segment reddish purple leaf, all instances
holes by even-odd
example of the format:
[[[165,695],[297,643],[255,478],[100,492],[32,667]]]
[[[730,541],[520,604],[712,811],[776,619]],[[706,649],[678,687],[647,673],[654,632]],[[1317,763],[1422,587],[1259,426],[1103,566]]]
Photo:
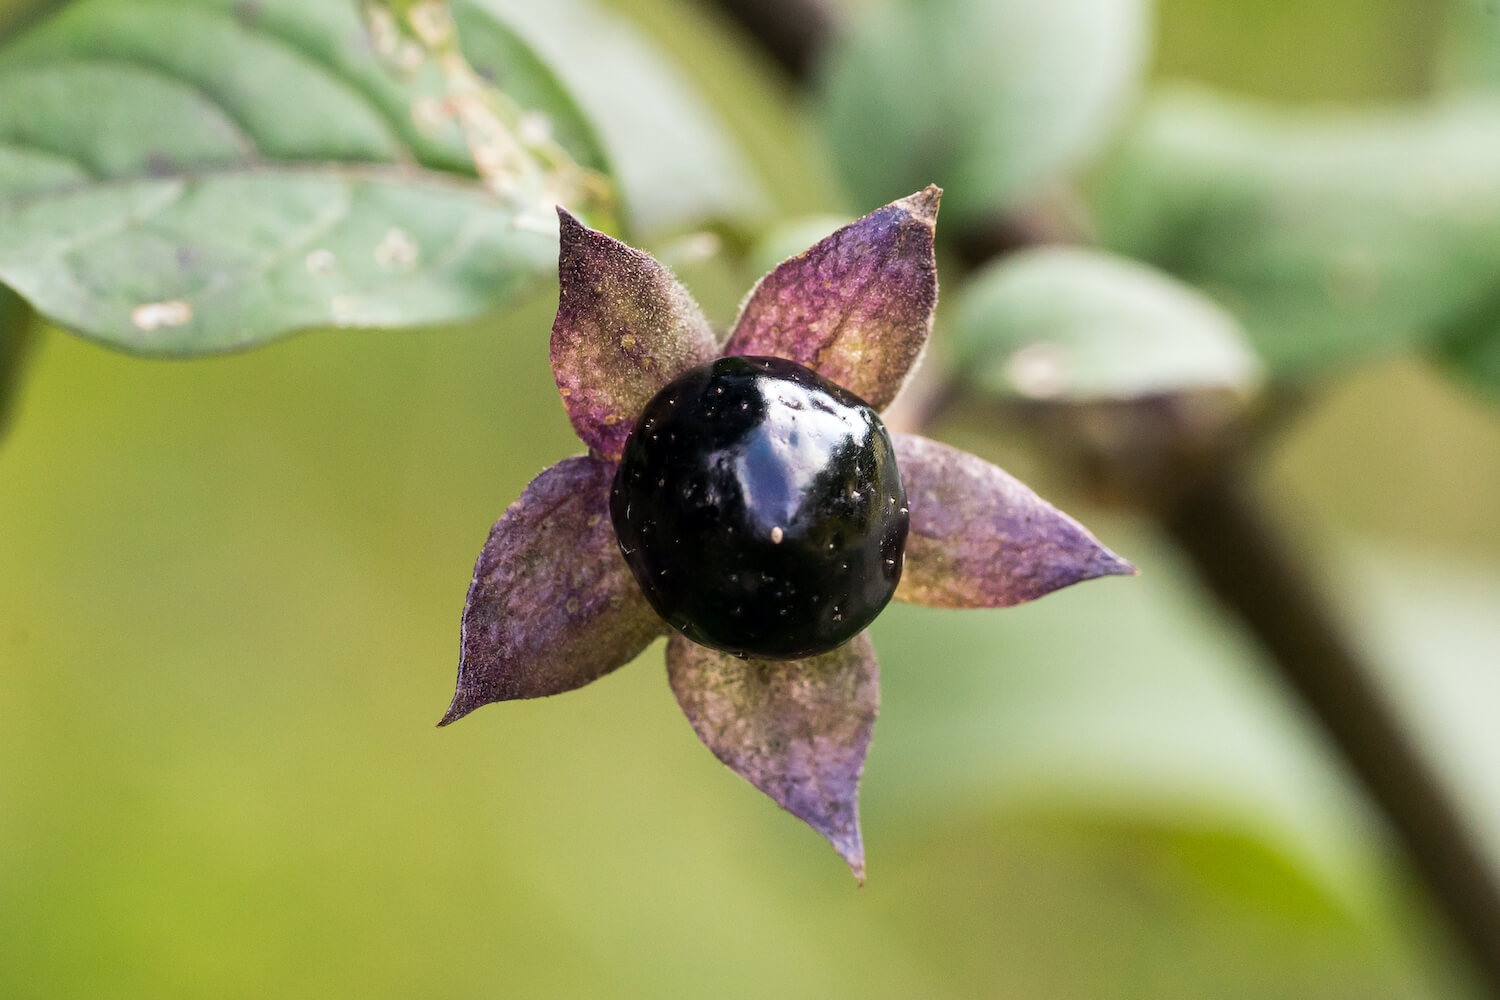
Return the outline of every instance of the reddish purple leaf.
[[[555,379],[576,433],[597,456],[616,461],[638,413],[664,385],[683,372],[717,356],[716,340],[697,303],[666,269],[653,258],[583,224],[560,208],[559,304],[551,339],[551,361]]]
[[[1135,574],[1135,568],[1100,544],[1081,524],[1040,498],[1026,486],[1002,470],[970,454],[918,436],[895,434],[892,438],[903,483],[908,496],[911,517],[903,573],[896,597],[916,604],[956,608],[1001,607],[1022,603],[1075,583],[1102,576]]]
[[[725,764],[828,839],[863,884],[865,868],[856,794],[878,707],[878,667],[868,634],[862,633],[843,646],[821,656],[791,661],[742,659],[695,644],[680,635],[672,635],[667,650],[668,677],[678,701],[702,742]]]
[[[445,725],[488,703],[545,696],[578,688],[629,662],[667,628],[647,603],[618,550],[608,508],[608,496],[614,470],[610,464],[591,457],[571,457],[541,472],[493,527],[478,560],[463,617],[460,663],[456,694],[440,725]]]
[[[779,356],[798,362],[851,391],[879,410],[887,406],[894,398],[922,352],[930,332],[938,290],[932,240],[941,190],[933,186],[886,206],[828,236],[802,254],[782,263],[759,283],[748,299],[726,349],[726,354]]]

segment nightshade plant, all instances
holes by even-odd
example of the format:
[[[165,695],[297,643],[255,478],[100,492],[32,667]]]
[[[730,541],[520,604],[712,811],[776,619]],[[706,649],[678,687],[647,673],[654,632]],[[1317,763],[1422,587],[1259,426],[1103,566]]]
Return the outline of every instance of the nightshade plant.
[[[933,179],[946,184],[945,250],[963,269],[922,425],[1034,432],[1050,472],[1115,500],[1156,529],[1321,726],[1500,997],[1500,885],[1462,792],[1467,776],[1426,751],[1421,717],[1342,619],[1355,588],[1330,601],[1309,553],[1281,533],[1256,465],[1328,382],[1401,351],[1421,354],[1500,401],[1500,4],[1451,0],[1435,89],[1364,108],[1291,107],[1151,79],[1152,0],[752,0],[651,4],[658,29],[696,6],[717,6],[807,89],[828,170],[807,162],[790,113],[748,159],[713,113],[733,86],[698,87],[602,0],[0,0],[0,433],[33,356],[56,365],[34,318],[142,358],[241,351],[308,328],[417,328],[499,315],[552,275],[556,203],[669,258],[758,271],[834,227],[784,210],[842,210],[840,194],[810,178],[836,174],[856,204],[878,205]],[[886,433],[878,416],[918,357],[932,318],[935,189],[892,204],[778,268],[758,287],[723,351],[687,293],[652,259],[562,216],[562,304],[552,350],[558,385],[588,453],[544,471],[494,529],[474,577],[451,721],[488,702],[568,691],[615,669],[665,633],[674,692],[713,752],[863,865],[854,796],[876,706],[876,667],[864,629],[891,597],[954,608],[1016,603],[1081,578],[1129,569],[1001,471],[931,441]],[[1248,788],[1217,765],[1207,732],[1240,710],[1150,694],[1108,709],[1125,727],[1087,736],[1088,745],[1139,763],[1153,788],[1190,759],[1219,788]],[[72,622],[111,555],[94,518],[75,550],[21,547],[72,576],[47,627]],[[1106,695],[1092,679],[1069,690],[1067,726],[1040,721],[1022,742],[1093,731],[1079,716]],[[20,610],[0,598],[0,625],[17,635],[42,586],[22,564]],[[679,25],[666,32],[714,75],[733,70]],[[89,494],[136,531],[137,510],[91,474]],[[1388,497],[1432,497],[1421,476],[1396,471]],[[1006,710],[1031,719],[1038,694],[1006,685]],[[1110,664],[1114,684],[1173,685],[1170,673],[1126,674]],[[45,431],[19,448],[0,485],[15,483]],[[966,778],[987,789],[995,775],[965,758]],[[153,494],[184,494],[147,464]],[[1445,520],[1435,507],[1401,504],[1428,525]],[[1170,573],[1136,597],[1171,598]],[[93,392],[57,405],[86,412]]]
[[[865,625],[889,598],[954,609],[1010,606],[1094,577],[1135,572],[1076,522],[994,465],[925,437],[886,433],[874,411],[890,405],[926,346],[937,296],[933,240],[940,190],[930,187],[863,217],[775,268],[751,292],[727,341],[720,346],[696,302],[659,262],[560,211],[559,306],[550,341],[553,372],[572,425],[589,452],[544,469],[493,527],[478,560],[464,613],[457,689],[444,726],[491,702],[546,696],[578,688],[629,662],[659,635],[670,634],[666,655],[670,687],[697,735],[720,760],[828,839],[862,882],[866,868],[855,796],[878,706],[878,668]],[[653,525],[700,536],[669,539],[654,561],[640,558]],[[708,425],[684,448],[669,448],[662,435],[687,437],[693,420]],[[724,621],[748,619],[744,643],[724,639]],[[655,584],[657,574],[682,575],[686,588],[669,594]],[[819,634],[810,644],[780,641],[800,628]],[[632,506],[651,504],[657,516],[644,520]],[[638,482],[648,466],[656,482]]]

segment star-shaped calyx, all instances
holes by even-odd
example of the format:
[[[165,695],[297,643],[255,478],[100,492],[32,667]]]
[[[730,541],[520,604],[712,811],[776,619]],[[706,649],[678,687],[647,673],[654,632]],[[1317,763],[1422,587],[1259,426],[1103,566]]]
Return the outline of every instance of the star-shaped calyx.
[[[862,882],[865,871],[856,795],[879,701],[877,661],[863,624],[889,598],[949,608],[1007,607],[1094,577],[1135,572],[1082,527],[998,467],[923,436],[887,433],[875,413],[892,402],[925,348],[938,295],[933,240],[940,190],[931,186],[852,223],[774,269],[752,290],[726,343],[720,344],[693,298],[659,262],[560,211],[560,300],[551,340],[552,367],[568,416],[589,454],[565,459],[537,476],[491,530],[469,588],[456,693],[442,725],[491,702],[552,695],[583,686],[634,659],[658,636],[669,635],[666,656],[670,686],[698,737],[720,760],[828,839]]]

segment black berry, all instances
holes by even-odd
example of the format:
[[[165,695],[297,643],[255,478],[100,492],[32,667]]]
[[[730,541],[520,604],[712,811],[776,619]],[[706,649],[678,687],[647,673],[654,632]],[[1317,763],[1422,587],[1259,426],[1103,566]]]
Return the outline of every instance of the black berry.
[[[836,648],[867,626],[890,600],[900,578],[909,517],[891,443],[878,415],[857,397],[798,364],[779,358],[729,357],[695,368],[672,382],[647,404],[626,444],[611,494],[611,515],[623,555],[652,606],[672,626],[696,642],[742,656],[787,659],[811,656]]]

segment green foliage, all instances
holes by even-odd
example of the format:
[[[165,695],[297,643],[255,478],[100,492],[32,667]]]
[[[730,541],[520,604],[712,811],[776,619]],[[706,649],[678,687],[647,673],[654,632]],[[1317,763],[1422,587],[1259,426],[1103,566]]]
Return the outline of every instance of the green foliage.
[[[552,303],[536,302],[495,322],[430,332],[299,338],[274,349],[191,364],[142,364],[52,333],[35,359],[25,415],[0,450],[0,525],[0,594],[0,788],[7,820],[0,823],[0,996],[219,997],[540,997],[933,1000],[987,997],[1003,982],[1026,1000],[1417,1000],[1463,996],[1422,982],[1418,938],[1397,935],[1379,887],[1400,884],[1325,748],[1160,544],[1117,520],[1097,526],[1143,562],[1141,581],[1078,588],[1005,613],[943,612],[898,606],[875,634],[886,692],[865,783],[872,881],[858,892],[824,846],[706,755],[667,689],[659,650],[582,692],[477,712],[469,728],[433,729],[431,710],[451,693],[455,625],[484,528],[538,469],[575,443],[542,350],[515,349],[551,321]],[[1421,624],[1453,595],[1383,562],[1379,616],[1408,615],[1410,639],[1452,639],[1461,615],[1430,635]],[[1484,669],[1482,651],[1445,645],[1411,667],[1413,684]],[[1470,723],[1495,703],[1472,698]]]
[[[241,348],[293,330],[317,326],[394,327],[446,321],[483,312],[550,268],[555,253],[546,234],[516,228],[514,213],[501,210],[484,192],[405,171],[358,166],[297,167],[287,165],[74,185],[8,203],[0,211],[0,275],[54,321],[115,347],[142,354],[189,355]]]
[[[876,630],[886,690],[865,803],[873,883],[855,895],[825,853],[707,760],[664,689],[658,653],[581,693],[435,737],[424,709],[447,697],[462,583],[486,524],[540,467],[573,445],[545,360],[550,304],[513,294],[553,268],[552,238],[479,184],[456,125],[412,112],[443,87],[432,64],[403,79],[373,57],[346,0],[83,0],[0,52],[0,276],[95,340],[157,354],[222,350],[308,325],[411,325],[515,305],[496,320],[414,336],[376,331],[191,365],[144,365],[44,332],[27,366],[26,412],[0,443],[0,794],[0,994],[331,996],[493,995],[961,997],[1007,992],[1032,998],[1467,996],[1426,967],[1451,961],[1412,904],[1379,826],[1250,647],[1150,533],[1105,520],[1101,532],[1142,563],[1141,585],[1073,591],[1002,616],[946,616],[896,607]],[[1095,193],[1106,241],[1152,265],[1079,250],[1032,250],[964,282],[943,263],[960,371],[992,392],[1012,392],[1015,355],[1043,337],[1075,353],[1064,395],[1105,397],[1211,382],[1252,385],[1258,363],[1217,301],[1233,308],[1280,375],[1325,372],[1431,340],[1454,369],[1500,396],[1497,113],[1480,100],[1357,114],[1262,107],[1181,92],[1155,103]],[[661,50],[586,0],[455,0],[466,55],[585,165],[610,172],[633,235],[656,242],[705,224],[759,222],[756,183],[700,94],[731,104],[752,155],[788,162],[778,203],[809,210],[869,207],[932,180],[948,185],[942,229],[1020,207],[1088,165],[1133,97],[1144,32],[1126,2],[926,0],[853,38],[828,83],[839,163],[858,202],[831,201],[786,90],[744,58],[713,65],[684,0],[615,0],[665,31]],[[1319,565],[1417,735],[1497,851],[1495,568],[1391,556],[1389,537],[1493,556],[1500,478],[1493,417],[1411,365],[1357,375],[1296,427],[1266,486],[1310,509]],[[1428,59],[1424,0],[1178,0],[1165,64],[1286,96],[1401,94]],[[1478,90],[1500,81],[1493,0],[1455,0],[1444,82]],[[750,252],[757,274],[842,221],[818,217],[766,231]],[[12,392],[25,303],[0,284],[0,419]],[[693,236],[678,241],[689,267],[733,267]],[[1346,531],[1383,537],[1376,552],[1345,566]],[[663,53],[694,44],[701,78],[685,81]],[[721,326],[741,289],[724,280]]]
[[[1449,0],[1444,28],[1444,38],[1439,61],[1440,82],[1450,88],[1469,88],[1493,91],[1500,88],[1500,4],[1493,0]]]
[[[1456,336],[1439,346],[1436,356],[1441,366],[1461,381],[1471,385],[1496,403],[1500,403],[1500,302],[1489,316],[1490,322],[1462,335]]]
[[[1251,390],[1261,378],[1261,366],[1235,319],[1208,297],[1146,265],[1098,251],[1056,247],[1024,251],[997,261],[972,277],[962,290],[951,336],[958,369],[967,383],[991,395],[1080,400],[1121,400],[1162,393],[1203,389]]]
[[[860,204],[880,204],[934,182],[945,188],[944,215],[946,225],[961,227],[987,213],[1014,209],[1070,176],[1100,150],[1135,99],[1147,58],[1150,7],[1144,0],[923,0],[885,5],[856,25],[830,58],[824,88],[823,123],[843,177]]]
[[[632,235],[641,242],[676,231],[720,221],[743,224],[759,218],[765,208],[764,195],[713,112],[662,53],[623,19],[586,0],[463,0],[459,9],[470,7],[502,20],[548,62],[584,109],[608,155],[611,169],[621,188]]]
[[[1430,341],[1500,292],[1500,104],[1478,99],[1380,111],[1278,110],[1197,90],[1172,89],[1156,97],[1100,184],[1095,201],[1104,241],[1113,249],[1148,260],[1207,290],[1241,317],[1255,345],[1278,373],[1317,371]]]
[[[509,176],[475,178],[473,151],[500,140],[475,123],[446,74],[412,42],[378,54],[351,4],[198,0],[133,4],[79,0],[0,50],[0,277],[55,322],[117,348],[142,354],[187,355],[233,350],[312,326],[408,326],[448,321],[492,310],[550,273],[556,254],[550,192]],[[650,232],[753,211],[756,193],[721,132],[654,51],[609,17],[580,2],[557,8],[495,0],[462,0],[453,12],[471,64],[581,165],[618,168],[631,220]],[[547,63],[566,67],[567,81],[589,104],[587,119]]]
[[[1440,82],[1448,88],[1500,93],[1500,3],[1495,0],[1451,0],[1446,20],[1444,40],[1440,53]],[[1480,312],[1470,318],[1438,347],[1436,357],[1442,367],[1461,381],[1474,387],[1494,401],[1500,404],[1500,281],[1497,281],[1496,295]]]
[[[118,348],[141,353],[194,354],[242,347],[300,328],[322,325],[412,325],[471,315],[504,300],[551,264],[551,242],[544,233],[517,227],[518,209],[488,196],[478,184],[434,172],[468,164],[462,134],[451,120],[429,134],[417,124],[413,104],[436,84],[431,78],[401,85],[376,58],[353,8],[342,4],[191,2],[128,5],[84,0],[21,37],[0,56],[0,277],[55,321]],[[575,137],[587,134],[570,105],[552,109]],[[539,64],[522,64],[516,75],[541,72]],[[539,79],[531,93],[547,93],[550,84]]]

